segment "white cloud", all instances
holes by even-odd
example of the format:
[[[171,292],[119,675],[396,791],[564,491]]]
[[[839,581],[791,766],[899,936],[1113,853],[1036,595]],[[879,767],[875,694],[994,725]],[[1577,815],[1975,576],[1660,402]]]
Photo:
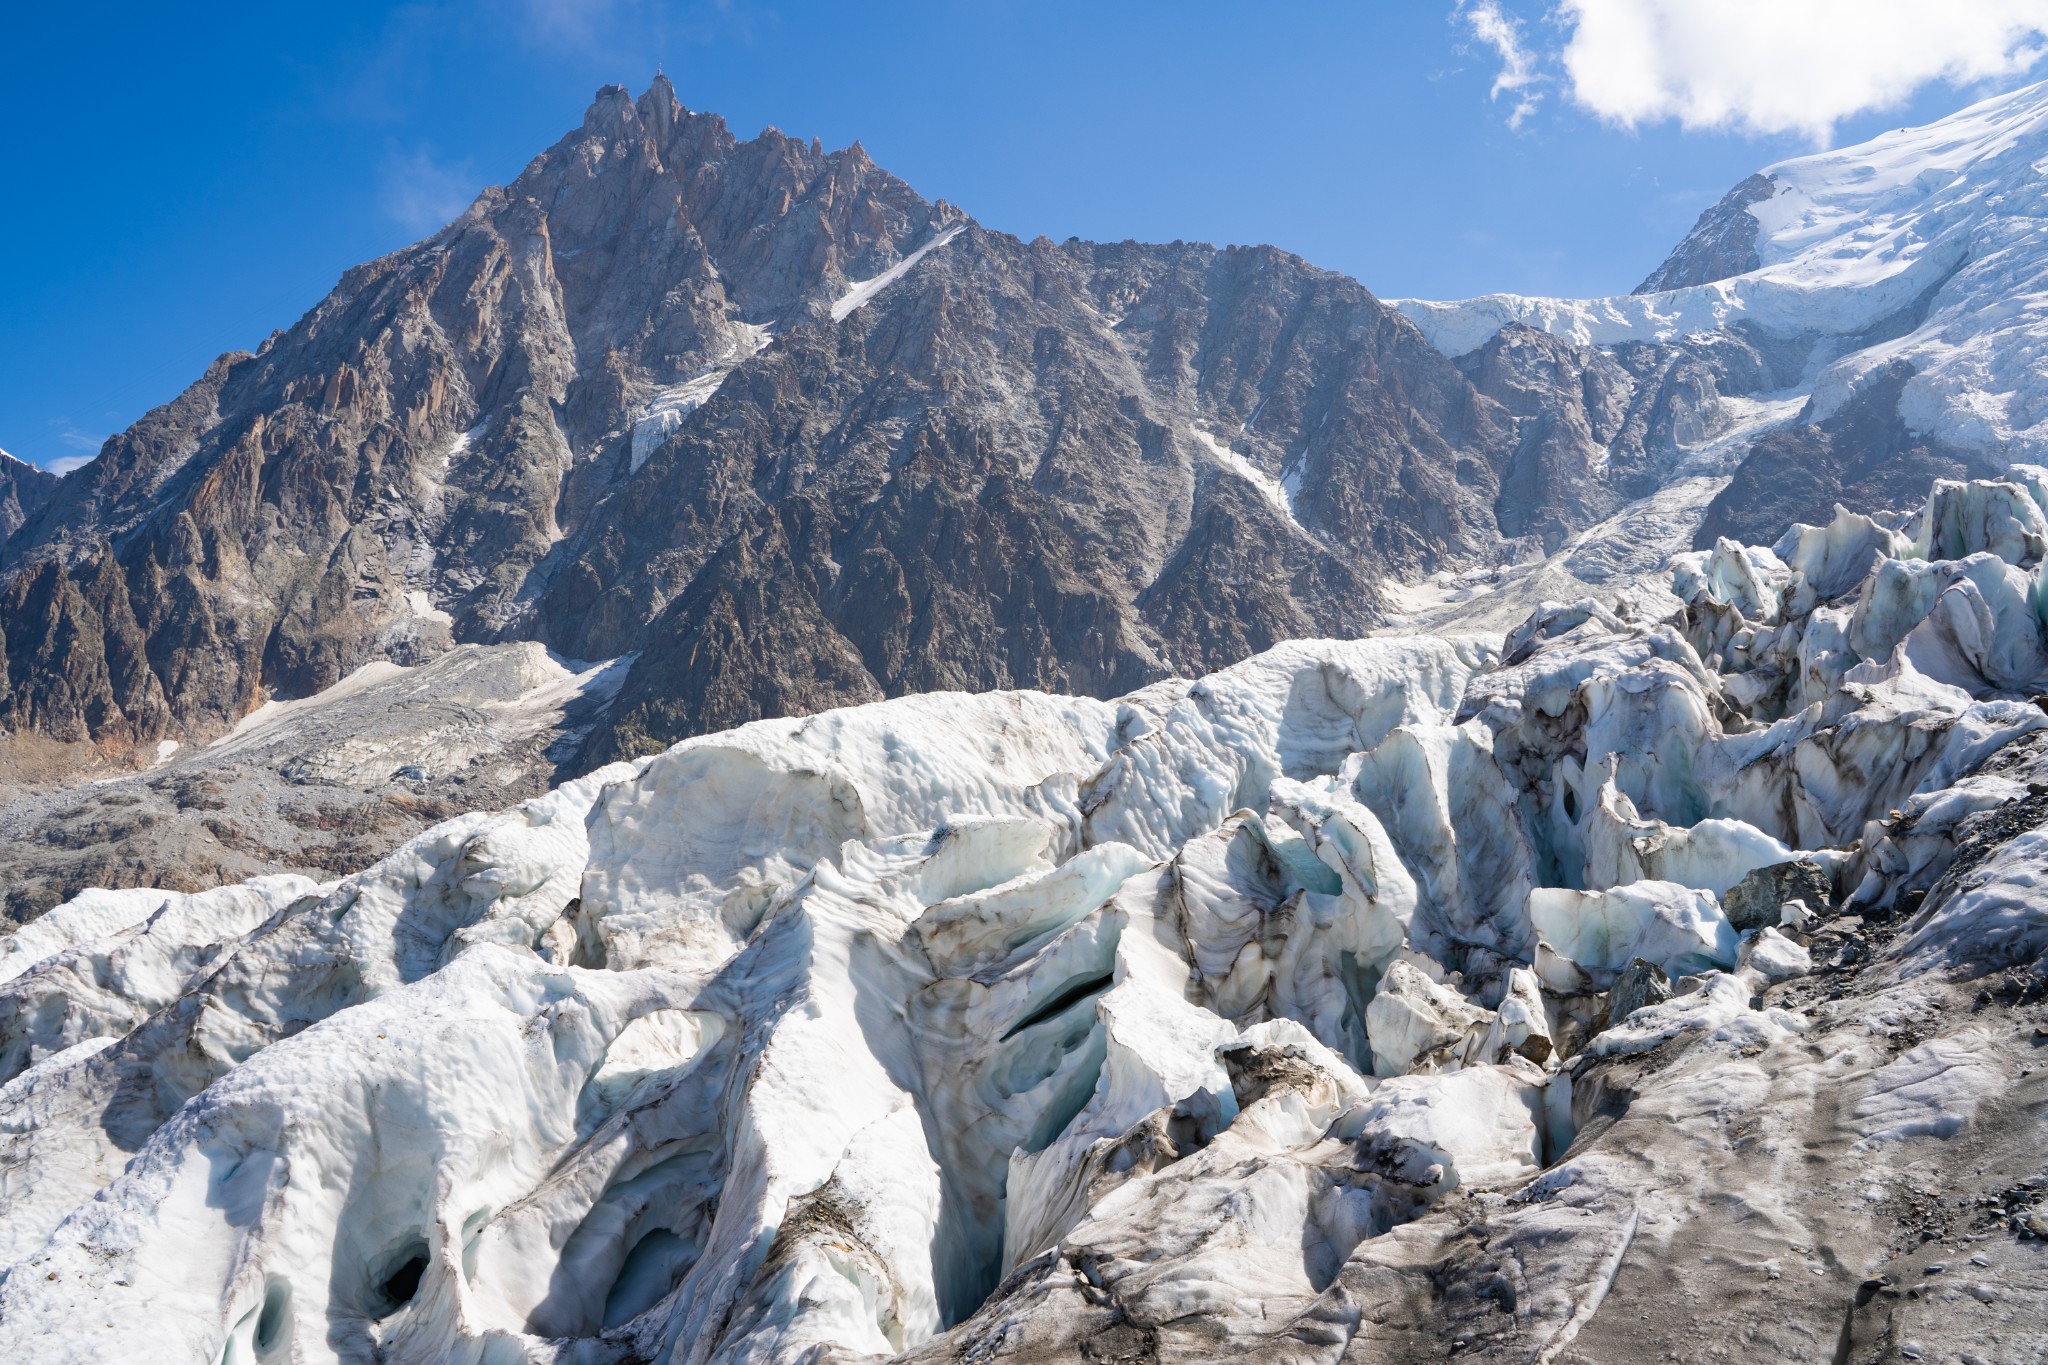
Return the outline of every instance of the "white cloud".
[[[1508,120],[1510,127],[1519,127],[1537,108],[1542,96],[1536,88],[1544,79],[1538,72],[1536,55],[1524,44],[1520,21],[1503,11],[1497,0],[1459,0],[1456,11],[1476,41],[1491,49],[1499,60],[1500,66],[1489,95],[1496,101],[1504,94],[1514,97],[1514,106]]]
[[[51,458],[40,459],[35,463],[49,472],[62,475],[91,462],[105,443],[106,437],[89,433],[76,427],[69,418],[51,418],[48,424],[56,441],[78,453]]]
[[[394,151],[386,157],[378,197],[380,210],[406,230],[423,234],[435,231],[461,215],[480,189],[479,178],[468,160],[447,163],[437,160],[430,147],[422,146],[407,152]]]
[[[2048,0],[1561,0],[1553,19],[1568,32],[1559,60],[1574,101],[1600,117],[1627,127],[1675,119],[1688,129],[1722,129],[1754,134],[1799,133],[1826,144],[1838,120],[1900,104],[1935,80],[1962,85],[2021,74],[2041,58],[2048,35]]]

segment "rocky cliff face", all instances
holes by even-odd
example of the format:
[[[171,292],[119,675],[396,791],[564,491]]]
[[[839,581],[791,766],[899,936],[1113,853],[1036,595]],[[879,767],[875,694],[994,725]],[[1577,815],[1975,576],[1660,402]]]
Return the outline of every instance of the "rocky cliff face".
[[[1482,394],[1502,404],[1513,433],[1494,510],[1503,535],[1530,538],[1545,555],[1555,553],[1569,537],[1654,493],[1671,479],[1683,452],[1709,438],[1724,419],[1721,398],[1778,388],[1771,358],[1738,332],[1711,333],[1667,345],[1630,342],[1604,350],[1579,345],[1519,323],[1511,323],[1457,363]]]
[[[1584,526],[1653,476],[1659,442],[1711,419],[1720,374],[1670,346],[1630,361],[1523,340],[1463,372],[1357,283],[1268,248],[1019,242],[922,198],[855,147],[832,154],[772,130],[743,142],[659,81],[641,98],[604,90],[579,128],[429,241],[351,271],[315,310],[251,354],[231,354],[31,509],[0,551],[0,725],[122,745],[217,735],[266,696],[305,696],[375,659],[417,664],[461,642],[537,641],[573,659],[637,656],[609,723],[592,734],[586,762],[750,719],[922,690],[1030,686],[1099,695],[1226,664],[1288,637],[1359,633],[1385,617],[1381,583],[1491,563]]]
[[[19,460],[0,450],[0,542],[4,542],[31,516],[41,510],[58,483],[57,477]]]
[[[1667,259],[1633,291],[1639,295],[1711,283],[1759,269],[1762,264],[1757,245],[1760,224],[1750,208],[1771,197],[1776,187],[1768,176],[1760,172],[1745,179],[1701,215],[1700,219]]]
[[[1759,439],[1709,506],[1692,541],[1695,548],[1710,549],[1717,539],[1754,540],[1778,534],[1789,522],[1826,520],[1837,505],[1871,512],[1912,506],[1918,489],[1934,478],[1962,479],[1985,473],[1984,462],[1967,452],[1947,448],[1908,428],[1898,413],[1901,390],[1912,375],[1912,366],[1900,361],[1867,377],[1852,400],[1824,421],[1790,424]]]
[[[837,324],[797,326],[721,390],[612,497],[538,604],[546,635],[574,654],[643,650],[621,698],[619,726],[661,741],[763,715],[910,691],[1028,685],[1099,695],[1234,659],[1293,635],[1361,632],[1378,618],[1377,580],[1465,561],[1498,543],[1491,510],[1508,426],[1453,367],[1357,285],[1269,250],[1024,244],[970,227],[919,265],[916,280]]]

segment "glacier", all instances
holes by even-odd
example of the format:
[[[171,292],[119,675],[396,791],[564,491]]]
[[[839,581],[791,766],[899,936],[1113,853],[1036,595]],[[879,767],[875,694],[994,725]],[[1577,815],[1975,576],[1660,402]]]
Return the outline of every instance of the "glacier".
[[[596,771],[506,811],[447,820],[362,872],[325,884],[284,876],[193,894],[87,892],[0,943],[0,1356],[34,1360],[742,1362],[1420,1358],[1442,1350],[1533,1361],[1596,1348],[1643,1249],[1720,1276],[1730,1255],[1855,1344],[1891,1301],[1856,1287],[1909,1254],[1863,1230],[1878,1207],[1992,1122],[2028,1035],[1982,1010],[1996,972],[2032,991],[2048,941],[2048,840],[1987,825],[2046,792],[2048,470],[2016,465],[2005,479],[1938,483],[1917,513],[1796,526],[1770,549],[1723,541],[1609,601],[1545,602],[1512,632],[1290,642],[1200,680],[1160,683],[1111,702],[1034,693],[932,694],[745,726]],[[2006,1341],[2039,1341],[2040,1325],[1992,1290],[1955,1299]],[[1980,1238],[1986,1285],[2021,1251]]]
[[[1780,162],[1759,173],[1768,191],[1744,210],[1754,219],[1756,268],[1711,282],[1602,299],[1559,299],[1500,294],[1453,302],[1394,301],[1435,346],[1454,356],[1470,352],[1513,321],[1589,346],[1676,339],[1740,326],[1804,347],[1816,422],[1841,410],[1867,376],[1901,360],[1913,368],[1898,405],[1906,425],[1952,447],[2003,461],[2048,455],[2048,389],[2039,359],[2048,336],[2048,276],[2043,275],[2048,216],[2041,171],[2048,156],[2048,82],[1992,97],[1930,124],[1886,133],[1864,143]]]

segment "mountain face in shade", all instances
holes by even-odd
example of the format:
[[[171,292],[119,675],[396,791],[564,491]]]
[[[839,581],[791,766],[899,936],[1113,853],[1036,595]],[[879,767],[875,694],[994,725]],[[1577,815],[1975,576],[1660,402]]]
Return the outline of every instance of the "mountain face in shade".
[[[1745,179],[1706,212],[1670,256],[1634,292],[1647,294],[1715,282],[1758,269],[1763,265],[1757,252],[1758,220],[1748,209],[1771,196],[1775,187],[1768,176],[1760,172]]]
[[[40,511],[59,481],[56,476],[20,460],[0,449],[0,542],[9,537],[31,516]]]
[[[1102,696],[1227,664],[1289,637],[1358,634],[1390,615],[1384,586],[1542,551],[1656,483],[1677,432],[1711,427],[1728,366],[1672,344],[1619,360],[1564,343],[1523,341],[1461,369],[1360,285],[1270,248],[1018,241],[924,199],[853,147],[834,154],[771,130],[744,142],[658,80],[637,102],[616,86],[601,92],[581,127],[428,241],[350,271],[319,306],[251,354],[229,354],[31,509],[0,552],[0,725],[117,746],[210,739],[268,696],[305,697],[376,659],[414,665],[463,642],[537,641],[569,659],[635,658],[607,722],[591,733],[587,761],[751,719],[923,690],[1030,686]]]

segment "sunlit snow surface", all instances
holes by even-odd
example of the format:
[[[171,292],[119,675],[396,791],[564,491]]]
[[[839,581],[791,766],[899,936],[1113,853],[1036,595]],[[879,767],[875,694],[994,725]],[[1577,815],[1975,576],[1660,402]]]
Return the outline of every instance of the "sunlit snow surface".
[[[1511,634],[1288,643],[1195,683],[1162,683],[1112,703],[1031,693],[937,694],[746,726],[603,769],[506,812],[451,819],[366,871],[324,886],[286,877],[192,895],[88,892],[0,943],[0,1358],[45,1361],[814,1361],[900,1354],[960,1322],[958,1349],[982,1359],[1073,1266],[1114,1267],[1124,1308],[1246,1348],[1323,1310],[1340,1270],[1456,1191],[1600,1187],[1599,1153],[1570,1160],[1575,1059],[1638,1057],[1682,1037],[1714,1057],[1798,1043],[1807,1019],[1754,999],[1806,965],[1791,937],[1731,927],[1721,897],[1748,872],[1802,855],[1863,906],[1938,874],[1960,815],[2010,798],[2010,781],[1977,769],[2003,744],[2048,725],[2025,695],[2048,687],[2040,601],[2048,472],[2017,468],[2008,481],[1943,485],[1897,528],[1846,513],[1763,550],[1730,544],[1676,559],[1669,589],[1541,608]],[[1613,1214],[1531,1204],[1522,1325],[1530,1351],[1560,1349],[1597,1306],[1640,1223],[1680,1195],[1646,1191]],[[2031,896],[2048,854],[2031,836],[2004,849],[1967,893],[1940,901],[1886,970],[1908,983],[1982,950],[2013,955],[2048,947],[2048,908]],[[1998,1078],[1932,1042],[1842,1098],[1852,1137],[1871,1148],[1960,1131]],[[1692,988],[1608,1024],[1605,992],[1640,958]],[[252,743],[278,707],[227,742]]]
[[[729,345],[724,363],[706,370],[681,384],[656,392],[635,422],[630,438],[629,472],[637,472],[657,448],[698,408],[708,401],[738,365],[767,347],[773,340],[773,328],[768,325],[739,324],[739,338]]]
[[[2048,377],[2042,362],[2048,332],[2048,83],[1984,101],[1931,125],[1888,133],[1858,146],[1793,159],[1766,169],[1775,193],[1748,209],[1758,222],[1756,271],[1716,283],[1652,294],[1576,300],[1499,295],[1448,303],[1407,300],[1396,303],[1438,347],[1454,355],[1473,350],[1512,320],[1585,344],[1604,345],[1632,339],[1668,340],[1745,321],[1776,335],[1842,339],[1821,353],[1815,417],[1834,412],[1856,378],[1896,358],[1916,368],[1900,407],[1909,425],[1957,446],[2038,459],[2048,447]],[[1894,339],[1867,345],[1857,336],[1908,314],[1924,306],[1924,319]]]
[[[867,280],[853,282],[842,296],[833,302],[830,312],[834,321],[841,321],[871,300],[890,285],[904,276],[929,253],[946,245],[962,232],[966,225],[962,223],[946,228],[879,275]]]
[[[1308,534],[1296,516],[1293,504],[1294,491],[1285,479],[1275,478],[1261,470],[1241,453],[1231,448],[1227,442],[1196,427],[1193,434],[1206,451],[1235,476],[1249,484],[1287,523],[1304,534]]]

